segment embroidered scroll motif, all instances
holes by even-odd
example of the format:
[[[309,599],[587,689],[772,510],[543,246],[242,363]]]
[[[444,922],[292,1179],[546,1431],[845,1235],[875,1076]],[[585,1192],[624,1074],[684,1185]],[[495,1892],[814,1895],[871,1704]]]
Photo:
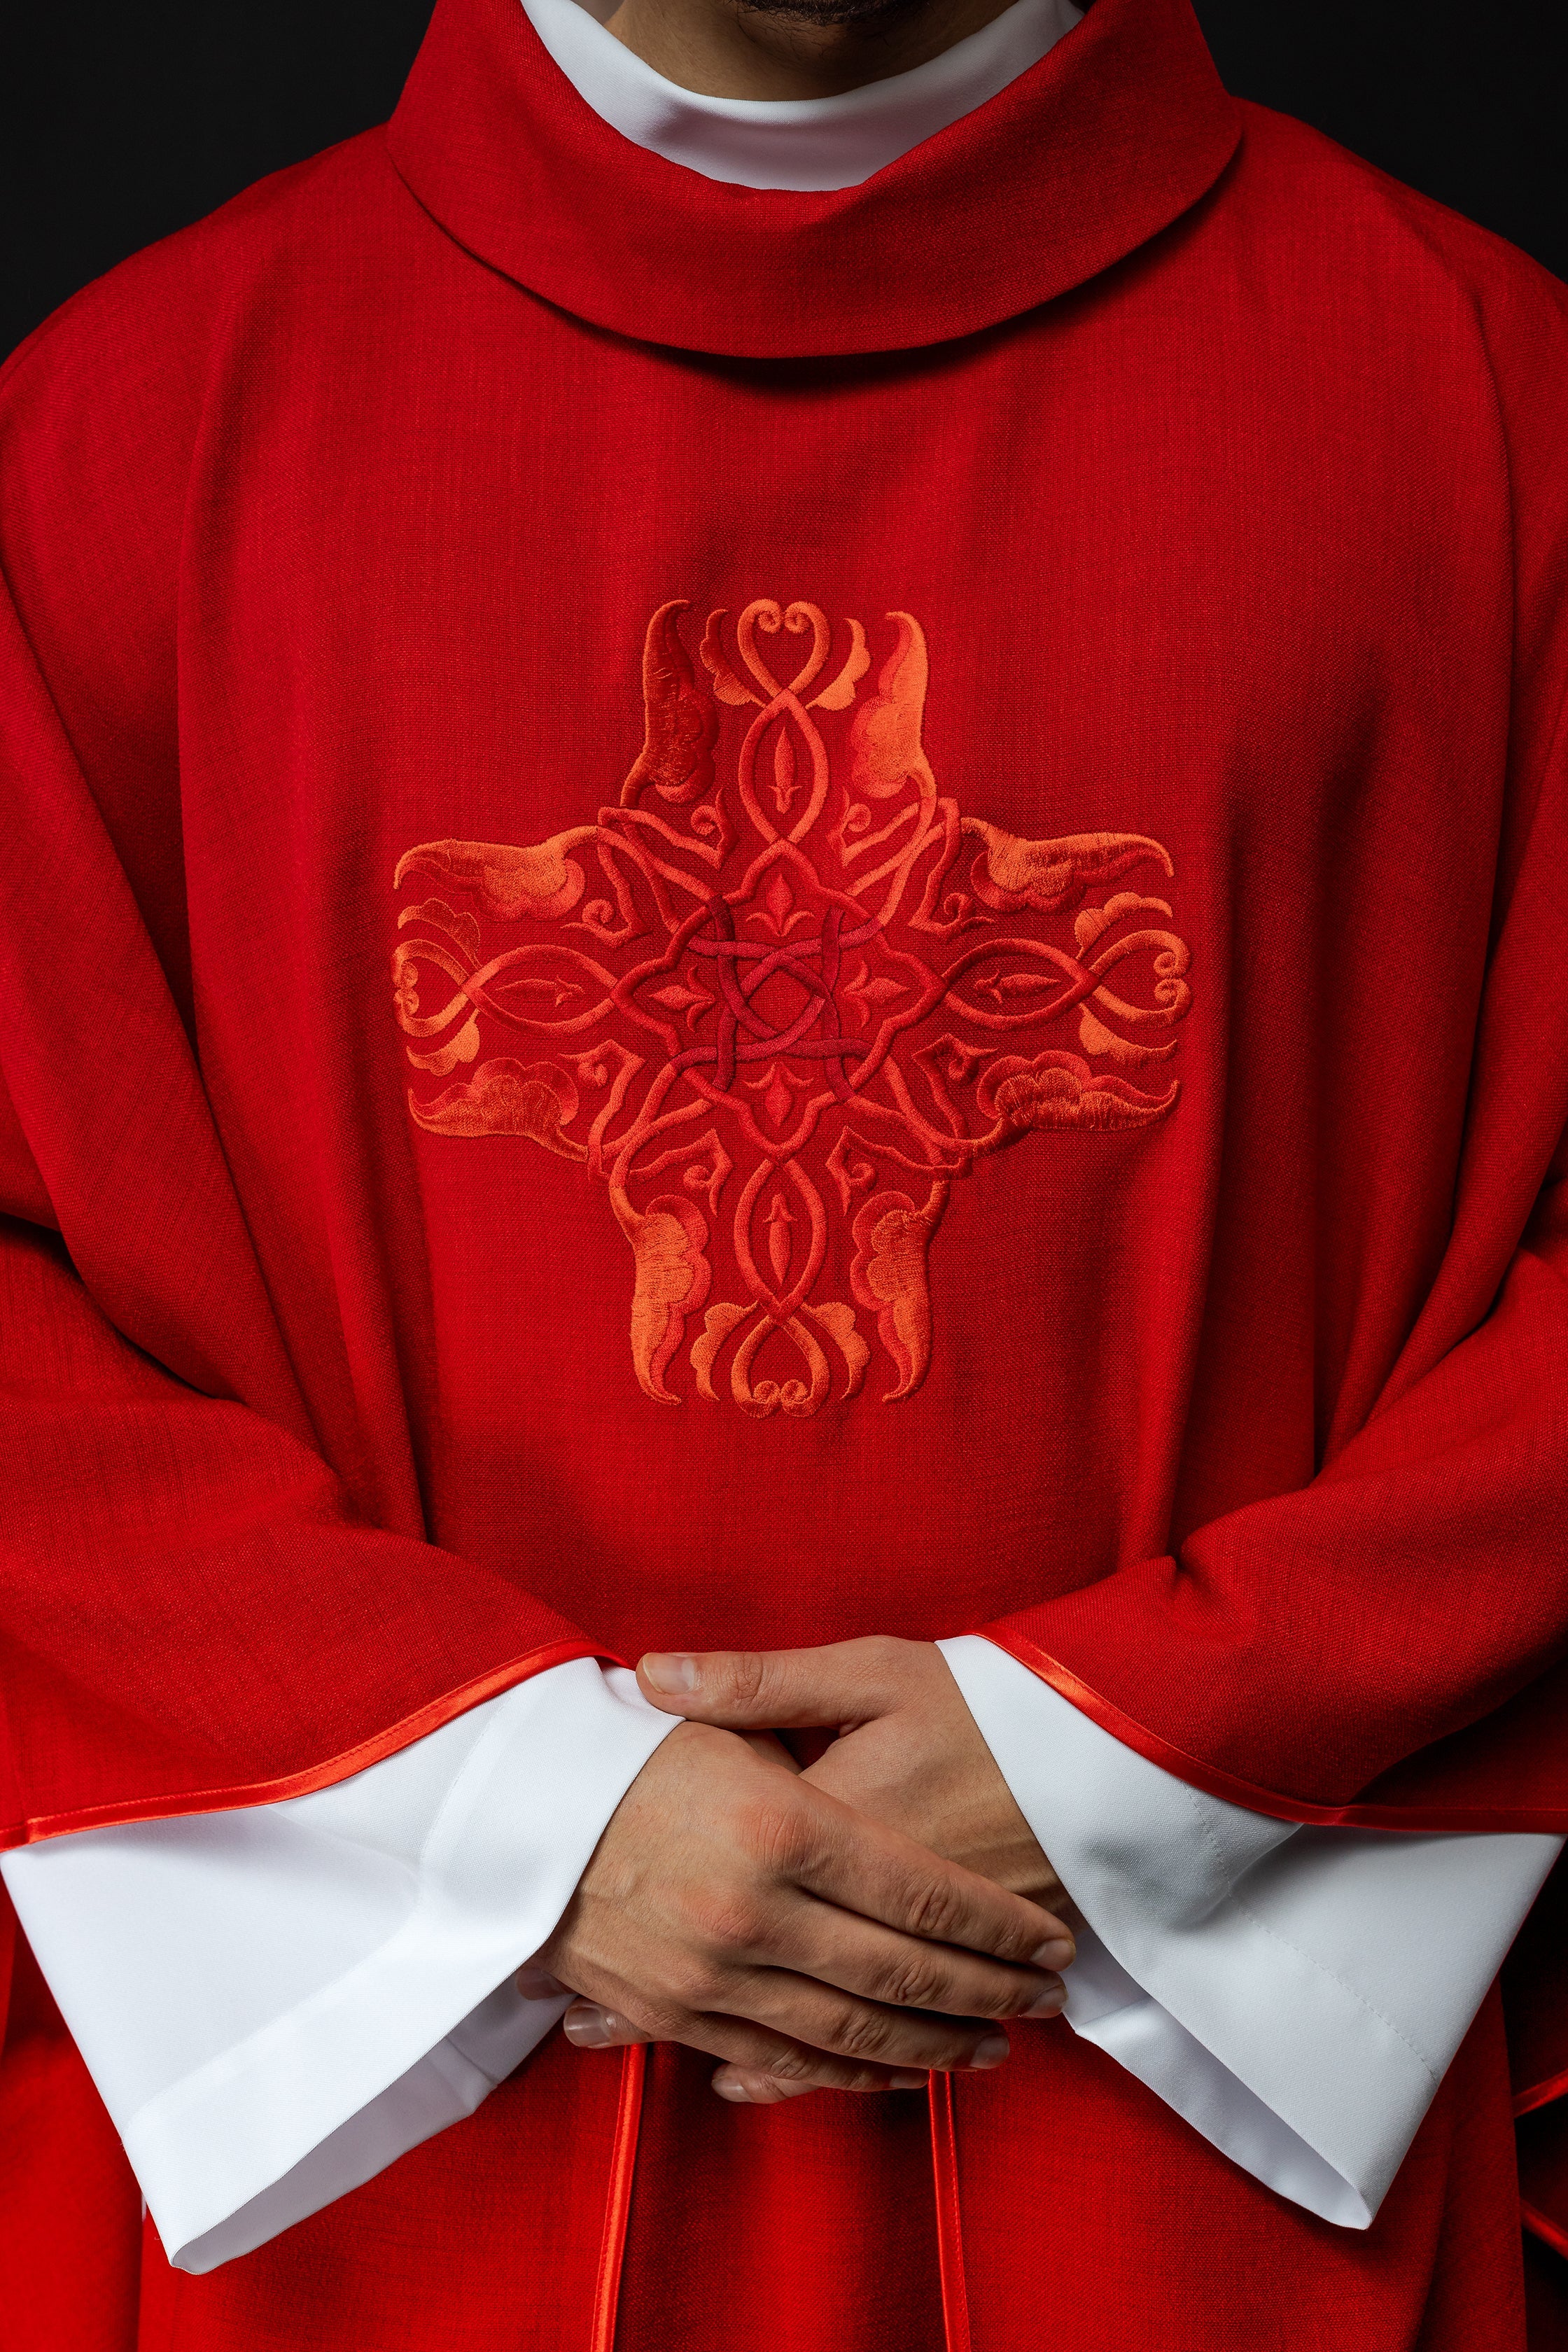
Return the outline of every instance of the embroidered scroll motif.
[[[1160,888],[1174,866],[1159,841],[1098,831],[1036,841],[1012,835],[941,794],[922,742],[929,653],[918,621],[893,612],[879,667],[861,622],[833,626],[816,605],[757,599],[737,617],[713,612],[700,641],[701,684],[673,601],[652,614],[643,654],[645,740],[616,805],[532,846],[436,840],[407,851],[394,881],[431,894],[402,906],[394,965],[395,1013],[424,1083],[408,1094],[413,1119],[437,1137],[523,1139],[601,1179],[632,1254],[631,1354],[642,1391],[661,1403],[730,1399],[750,1415],[808,1415],[873,1383],[885,1402],[910,1396],[925,1378],[933,1342],[929,1255],[955,1178],[1032,1132],[1138,1129],[1171,1114],[1180,1081],[1147,1092],[1129,1076],[1171,1059],[1190,1000],[1188,951]]]

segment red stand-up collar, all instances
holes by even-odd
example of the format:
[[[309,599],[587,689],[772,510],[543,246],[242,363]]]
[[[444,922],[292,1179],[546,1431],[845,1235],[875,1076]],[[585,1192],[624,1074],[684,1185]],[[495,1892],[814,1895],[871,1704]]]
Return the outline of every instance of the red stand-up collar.
[[[719,354],[763,358],[868,352],[927,345],[972,333],[1082,284],[1158,233],[1199,198],[1222,172],[1239,138],[1239,110],[1220,84],[1187,0],[1098,0],[1084,23],[1000,94],[859,185],[829,193],[763,192],[716,183],[631,143],[590,110],[551,59],[517,0],[441,0],[388,132],[391,159],[418,201],[465,248],[556,305],[628,337]]]

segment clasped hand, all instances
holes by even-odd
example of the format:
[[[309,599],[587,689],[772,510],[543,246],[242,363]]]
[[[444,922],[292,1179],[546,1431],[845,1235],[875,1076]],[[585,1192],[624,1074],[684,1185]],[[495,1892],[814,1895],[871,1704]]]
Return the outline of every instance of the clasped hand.
[[[679,2042],[724,2060],[713,2080],[721,2096],[762,2103],[823,2087],[866,2092],[922,2085],[929,2071],[997,2065],[1009,2051],[1004,2020],[1054,2015],[1066,1997],[1059,1972],[1074,1957],[1070,1931],[1047,1901],[1067,1902],[935,1645],[876,1639],[795,1652],[646,1656],[637,1670],[652,1704],[688,1719],[658,1747],[617,1808],[557,1929],[521,1978],[529,1990],[552,1980],[580,1996],[565,2020],[568,2036],[584,2048],[648,2040]],[[774,1730],[828,1725],[840,1733],[811,1769],[800,1773]]]

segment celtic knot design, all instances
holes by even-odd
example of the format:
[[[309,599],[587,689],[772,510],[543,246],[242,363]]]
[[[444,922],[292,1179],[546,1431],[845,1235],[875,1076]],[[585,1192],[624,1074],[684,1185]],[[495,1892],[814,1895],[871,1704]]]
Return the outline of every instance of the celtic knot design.
[[[869,687],[872,648],[860,621],[833,626],[817,605],[758,599],[738,615],[710,614],[693,664],[676,599],[651,615],[643,651],[644,741],[615,805],[531,846],[444,840],[419,844],[398,861],[394,889],[418,881],[443,893],[402,906],[393,961],[395,1013],[413,1067],[445,1087],[408,1092],[412,1118],[435,1137],[524,1139],[602,1180],[634,1257],[631,1361],[644,1393],[665,1404],[728,1395],[748,1414],[804,1416],[862,1391],[877,1342],[892,1370],[885,1402],[913,1394],[931,1358],[929,1250],[956,1179],[1030,1133],[1138,1129],[1171,1115],[1181,1082],[1147,1092],[1128,1075],[1171,1059],[1190,1003],[1189,952],[1166,898],[1110,886],[1136,873],[1174,876],[1170,854],[1152,837],[1103,831],[1035,841],[1010,835],[940,793],[922,741],[930,661],[922,628],[908,613],[886,615],[894,637]],[[728,710],[748,714],[725,777],[716,761]],[[787,684],[774,675],[775,647],[805,640]]]

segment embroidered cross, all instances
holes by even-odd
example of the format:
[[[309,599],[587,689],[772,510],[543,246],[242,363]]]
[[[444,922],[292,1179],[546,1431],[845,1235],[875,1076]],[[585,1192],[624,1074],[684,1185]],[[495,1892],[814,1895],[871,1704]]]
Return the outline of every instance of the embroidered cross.
[[[939,793],[922,743],[929,652],[912,615],[889,614],[896,640],[866,694],[871,648],[858,620],[835,630],[816,605],[756,599],[737,618],[712,613],[699,650],[710,684],[699,684],[673,600],[651,615],[643,649],[645,740],[615,806],[533,846],[432,840],[400,859],[394,887],[426,877],[452,893],[403,908],[394,958],[395,1007],[413,1066],[438,1080],[473,1065],[473,1076],[408,1101],[418,1127],[437,1137],[522,1137],[602,1179],[635,1259],[630,1351],[640,1387],[660,1403],[729,1396],[747,1413],[804,1415],[859,1392],[872,1356],[858,1317],[868,1314],[895,1375],[888,1402],[917,1390],[931,1356],[929,1249],[956,1178],[1030,1132],[1137,1129],[1168,1117],[1181,1088],[1144,1092],[1125,1073],[1170,1059],[1191,1000],[1188,951],[1166,899],[1107,887],[1138,868],[1174,873],[1165,847],[1140,834],[1090,833],[1037,841],[1009,835]],[[849,1300],[820,1296],[834,1219],[847,1226]],[[721,709],[752,711],[727,780],[715,773]],[[810,640],[787,685],[774,677],[763,638]],[[1007,1050],[1073,1021],[1072,1041]],[[717,1259],[741,1297],[710,1300]],[[489,1050],[510,1033],[547,1058]],[[683,1350],[690,1384],[671,1378]],[[594,866],[606,895],[587,896]]]

